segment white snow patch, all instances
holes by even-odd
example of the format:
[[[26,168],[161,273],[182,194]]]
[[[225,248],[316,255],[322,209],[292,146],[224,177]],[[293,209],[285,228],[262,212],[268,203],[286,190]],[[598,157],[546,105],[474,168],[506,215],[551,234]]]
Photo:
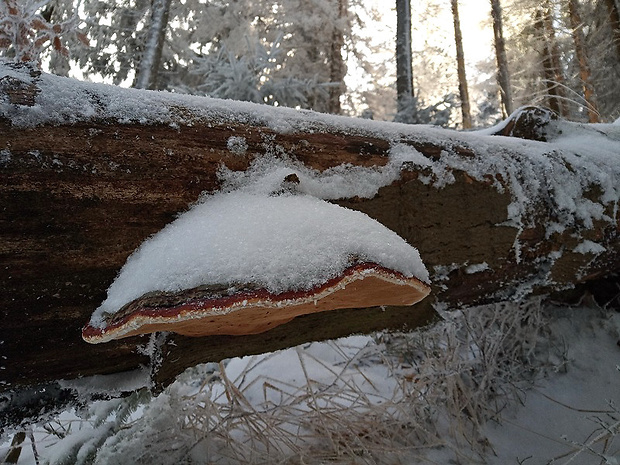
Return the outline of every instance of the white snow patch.
[[[95,375],[87,377],[70,380],[59,380],[59,384],[63,388],[75,390],[82,398],[87,398],[89,394],[95,393],[100,394],[104,392],[111,395],[127,392],[136,391],[146,386],[150,386],[150,373],[145,369],[138,369],[133,371],[104,375]]]
[[[490,269],[489,265],[485,262],[481,262],[483,263],[474,264],[470,265],[465,268],[465,273],[470,274],[472,274],[488,270]]]
[[[227,147],[230,152],[236,155],[243,155],[247,152],[248,146],[246,139],[244,137],[236,136],[230,136],[227,141]]]
[[[2,149],[1,151],[0,149],[0,167],[2,167],[6,166],[11,162],[12,158],[11,152],[10,151],[6,149]]]
[[[618,346],[620,335],[620,313],[609,312],[605,317],[600,310],[584,308],[556,309],[556,320],[550,324],[555,337],[564,339],[566,361],[565,370],[538,382],[536,386],[526,392],[522,404],[502,413],[498,423],[489,422],[483,429],[492,447],[493,453],[488,455],[486,463],[490,465],[512,463],[546,464],[551,463],[590,465],[616,463],[620,458],[620,449],[618,443],[620,431],[620,350]]]
[[[418,151],[413,147],[409,145],[401,143],[397,143],[391,147],[390,154],[392,160],[396,161],[413,163],[411,164],[422,167],[431,167],[433,163],[431,160]]]
[[[391,184],[399,178],[403,163],[403,157],[390,158],[385,166],[368,168],[346,164],[336,166],[320,172],[304,165],[300,162],[286,157],[277,157],[272,155],[256,158],[246,171],[232,171],[224,166],[219,173],[224,191],[238,190],[249,193],[260,195],[269,195],[279,190],[285,177],[294,173],[300,181],[294,191],[322,199],[331,200],[355,197],[366,198],[371,198],[375,196],[381,187]]]
[[[583,254],[594,254],[596,255],[605,252],[607,249],[602,245],[589,240],[585,240],[573,249],[573,252]]]

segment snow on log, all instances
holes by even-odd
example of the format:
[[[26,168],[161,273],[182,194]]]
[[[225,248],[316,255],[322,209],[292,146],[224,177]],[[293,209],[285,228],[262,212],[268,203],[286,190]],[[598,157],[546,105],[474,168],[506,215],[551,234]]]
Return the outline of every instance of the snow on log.
[[[1,63],[0,74],[0,231],[2,324],[0,328],[0,388],[6,392],[19,386],[134,369],[151,362],[143,349],[149,336],[139,336],[97,345],[85,344],[80,329],[101,303],[123,264],[140,244],[198,201],[204,192],[230,192],[250,186],[272,189],[293,173],[300,193],[367,214],[417,248],[430,273],[432,294],[414,307],[347,309],[302,316],[260,335],[193,338],[170,334],[159,347],[158,383],[166,384],[187,366],[238,355],[259,353],[310,341],[384,329],[412,328],[433,320],[433,306],[453,308],[488,302],[519,299],[535,294],[565,293],[582,283],[611,275],[620,269],[618,200],[620,187],[620,125],[587,125],[560,121],[540,109],[519,110],[500,126],[483,131],[462,133],[433,127],[384,123],[251,104],[85,83],[40,73],[26,66]]]

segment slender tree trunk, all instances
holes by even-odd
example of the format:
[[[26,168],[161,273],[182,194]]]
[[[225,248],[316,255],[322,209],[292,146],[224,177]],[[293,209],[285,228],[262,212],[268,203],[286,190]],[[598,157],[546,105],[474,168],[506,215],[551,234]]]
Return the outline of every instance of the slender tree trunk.
[[[500,90],[502,105],[502,112],[505,117],[512,113],[513,109],[511,88],[510,83],[510,75],[505,47],[505,41],[503,36],[502,13],[500,0],[491,0],[491,13],[493,22],[494,38],[494,42],[496,54],[497,68],[497,78]]]
[[[157,80],[168,21],[171,0],[153,0],[152,7],[151,23],[147,35],[145,47],[136,77],[135,87],[146,89],[157,89]]]
[[[548,0],[546,6],[546,10],[544,16],[545,29],[547,32],[546,38],[547,37],[550,55],[556,88],[556,92],[559,102],[559,106],[561,111],[560,115],[564,116],[569,113],[567,106],[565,91],[565,80],[562,68],[561,54],[558,43],[556,39],[556,32],[553,23],[553,11],[552,6]]]
[[[397,26],[396,49],[397,83],[397,111],[401,111],[405,109],[414,95],[413,88],[412,56],[411,33],[411,15],[410,0],[396,0]]]
[[[346,73],[346,65],[342,56],[342,50],[344,46],[344,32],[343,21],[345,21],[348,13],[348,0],[337,0],[337,5],[338,11],[336,20],[333,30],[333,38],[330,52],[331,56],[330,63],[330,81],[332,85],[329,90],[329,96],[328,111],[333,114],[341,114],[340,98],[345,89],[344,84],[344,80]]]
[[[608,10],[609,14],[609,19],[613,32],[614,42],[616,47],[618,60],[620,61],[620,7],[618,4],[617,0],[604,0]]]
[[[561,67],[560,52],[556,41],[551,8],[547,1],[544,6],[537,11],[535,26],[539,33],[542,44],[543,66],[543,71],[545,83],[547,90],[547,97],[549,108],[560,115],[566,115],[567,111],[564,90],[564,79]]]
[[[459,83],[459,92],[461,103],[461,108],[463,124],[463,129],[468,129],[472,127],[472,122],[466,73],[463,47],[458,8],[458,0],[451,0],[452,9],[455,33],[455,39],[457,58],[457,67]]]
[[[585,47],[585,43],[583,29],[583,25],[579,11],[578,0],[568,0],[569,14],[572,30],[572,35],[575,47],[575,51],[579,67],[579,72],[583,90],[584,98],[587,104],[588,122],[595,123],[599,122],[599,115],[595,98],[594,88],[592,83],[589,62]]]

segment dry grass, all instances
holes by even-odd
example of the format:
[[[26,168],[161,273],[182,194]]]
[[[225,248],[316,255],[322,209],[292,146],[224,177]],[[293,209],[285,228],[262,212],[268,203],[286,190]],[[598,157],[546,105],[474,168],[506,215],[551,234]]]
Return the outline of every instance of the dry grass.
[[[89,453],[74,447],[69,463],[233,464],[240,463],[265,464],[389,464],[432,463],[433,452],[438,449],[451,451],[454,463],[482,463],[489,447],[479,428],[489,419],[498,419],[505,406],[521,401],[523,389],[549,366],[547,354],[556,350],[550,346],[540,302],[534,301],[524,304],[499,304],[445,314],[445,321],[431,328],[414,332],[378,334],[364,346],[348,347],[346,340],[321,343],[321,355],[328,353],[329,364],[309,346],[288,350],[287,366],[276,367],[274,373],[264,370],[278,354],[251,358],[232,380],[224,365],[203,365],[190,370],[160,396],[142,406],[138,414],[130,415],[127,406],[115,406],[122,415],[101,407],[84,415],[86,426],[109,425],[97,443],[98,451],[93,455],[93,440],[83,442]],[[287,372],[294,364],[300,376],[293,382]]]
[[[544,331],[546,326],[539,301],[521,305],[499,304],[446,315],[446,321],[430,329],[411,333],[377,335],[375,342],[360,349],[352,356],[337,342],[330,343],[330,350],[341,353],[344,361],[339,365],[328,364],[301,347],[294,350],[304,379],[294,384],[282,381],[286,376],[260,374],[260,363],[268,363],[268,358],[253,358],[235,379],[229,379],[223,366],[201,376],[202,384],[189,390],[181,381],[167,392],[167,407],[179,447],[170,448],[170,441],[166,440],[168,456],[176,463],[327,463],[384,464],[411,463],[417,459],[430,460],[427,453],[434,448],[448,448],[453,451],[454,463],[482,463],[487,443],[480,433],[480,426],[490,419],[497,418],[506,406],[520,400],[522,390],[545,366],[543,351],[550,351]],[[133,458],[137,463],[155,461],[162,455],[158,447],[136,448],[134,437],[120,435],[107,444],[107,449],[126,457],[127,451],[141,452]],[[382,367],[392,389],[387,393],[373,386],[373,379],[366,375],[368,367]],[[158,411],[152,419],[149,408],[141,420],[145,424],[155,423]],[[149,445],[161,441],[156,436],[144,440]],[[105,455],[105,462],[110,463],[111,456]],[[188,379],[197,379],[194,372]]]

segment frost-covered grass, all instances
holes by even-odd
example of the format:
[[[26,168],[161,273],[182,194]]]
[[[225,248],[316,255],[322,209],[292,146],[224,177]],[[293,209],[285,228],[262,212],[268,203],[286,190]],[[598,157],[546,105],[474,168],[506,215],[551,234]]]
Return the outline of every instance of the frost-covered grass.
[[[428,329],[407,333],[358,336],[322,343],[313,343],[270,354],[229,360],[225,363],[202,365],[189,370],[155,399],[144,392],[122,399],[94,403],[83,411],[66,413],[54,423],[35,426],[33,432],[41,463],[153,463],[157,464],[200,463],[507,463],[600,463],[615,464],[620,454],[620,389],[620,350],[616,345],[620,332],[620,313],[593,308],[543,308],[537,300],[522,304],[500,304],[445,314],[445,322]],[[27,439],[21,463],[34,463]]]

